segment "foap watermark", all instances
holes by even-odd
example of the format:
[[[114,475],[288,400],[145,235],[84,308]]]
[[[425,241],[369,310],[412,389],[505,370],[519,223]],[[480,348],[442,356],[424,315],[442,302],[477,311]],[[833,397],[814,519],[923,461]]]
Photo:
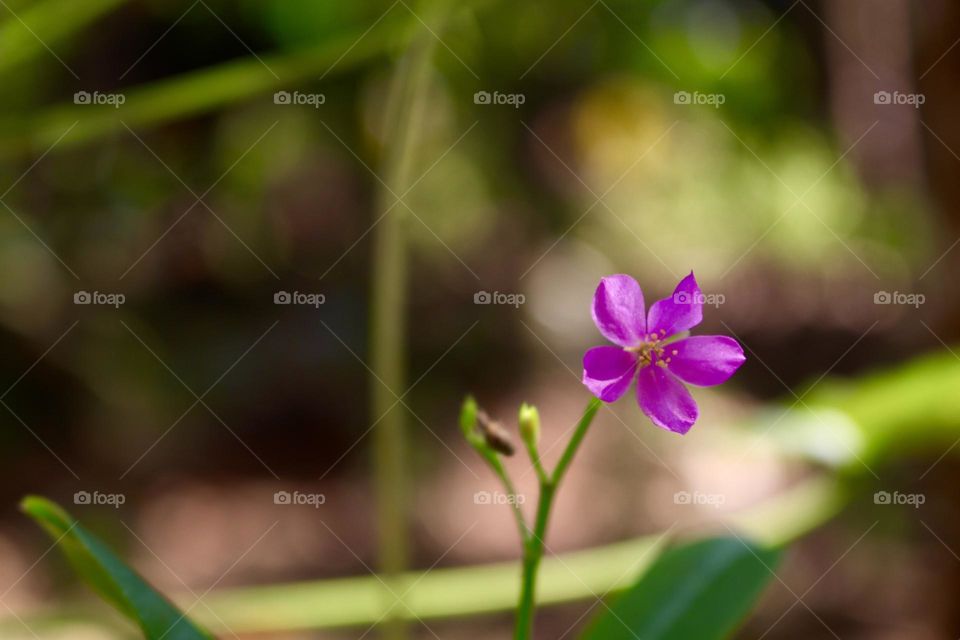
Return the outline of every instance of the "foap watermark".
[[[474,494],[473,499],[474,504],[481,505],[512,505],[514,504],[521,505],[525,503],[525,496],[521,494],[508,494],[498,491],[479,491]]]
[[[685,91],[679,91],[674,94],[674,103],[678,105],[706,105],[718,108],[727,101],[724,93],[702,93],[698,91],[691,92]]]
[[[109,105],[118,108],[126,102],[126,96],[121,93],[107,93],[96,91],[91,92],[85,91],[79,91],[74,94],[73,99],[75,105]]]
[[[478,105],[509,105],[518,108],[526,102],[525,94],[519,93],[502,93],[498,91],[491,92],[485,91],[477,91],[474,95],[474,103]]]
[[[298,91],[289,92],[287,91],[276,91],[273,97],[274,104],[281,105],[302,105],[311,106],[316,109],[325,103],[325,94],[321,93],[305,93]]]
[[[925,103],[926,99],[924,94],[920,93],[906,93],[898,91],[889,92],[881,90],[875,93],[873,99],[875,105],[909,105],[918,108]]]
[[[103,493],[99,491],[79,491],[74,494],[73,499],[75,505],[109,506],[114,508],[118,508],[126,502],[126,498],[124,494],[120,493]]]
[[[694,505],[711,506],[718,509],[726,502],[726,498],[724,494],[705,493],[697,491],[692,492],[686,491],[679,491],[674,494],[673,498],[674,504],[681,505]]]
[[[474,294],[474,304],[481,305],[508,305],[516,308],[525,303],[525,298],[524,294],[518,293],[507,293],[496,291],[492,292],[484,291],[479,291]]]
[[[310,293],[295,291],[291,292],[285,291],[279,291],[274,294],[274,304],[281,305],[298,305],[311,306],[318,308],[325,303],[325,295],[321,293]]]
[[[890,292],[886,291],[877,291],[874,295],[873,302],[877,305],[907,305],[916,308],[925,303],[925,295],[918,293],[905,293],[897,291]]]
[[[885,491],[879,491],[874,494],[873,499],[875,505],[906,505],[918,508],[926,502],[926,498],[925,494],[919,493],[902,493],[898,491],[891,492]]]
[[[676,292],[672,297],[675,304],[679,304],[690,305],[694,304],[714,306],[716,308],[725,303],[725,296],[719,293],[713,294],[704,294],[701,292],[692,293],[688,292]]]
[[[125,295],[121,293],[108,293],[96,291],[91,292],[85,291],[78,291],[74,293],[73,300],[74,304],[79,305],[103,305],[112,306],[118,308],[125,303]]]
[[[273,500],[275,505],[294,506],[309,506],[317,509],[326,502],[325,494],[319,493],[306,493],[298,491],[289,492],[287,491],[279,491],[274,494]]]

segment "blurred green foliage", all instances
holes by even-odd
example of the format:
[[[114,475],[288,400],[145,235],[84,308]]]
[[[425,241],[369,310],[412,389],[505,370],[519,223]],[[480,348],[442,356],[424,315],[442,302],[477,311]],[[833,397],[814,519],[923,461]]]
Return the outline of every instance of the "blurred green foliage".
[[[36,439],[46,442],[84,477],[115,479],[183,414],[194,398],[132,334],[140,337],[191,388],[199,393],[231,369],[207,400],[252,448],[306,478],[336,462],[375,416],[357,416],[357,397],[368,372],[310,316],[271,305],[276,289],[321,289],[329,295],[324,321],[363,357],[370,254],[369,229],[381,213],[374,207],[388,66],[430,14],[430,5],[283,0],[186,4],[152,0],[6,0],[0,12],[0,201],[0,289],[0,317],[11,412],[0,435],[10,497],[30,490],[68,493],[74,479]],[[431,424],[443,420],[465,387],[527,388],[538,382],[536,367],[553,360],[514,318],[483,308],[482,327],[438,363],[479,314],[471,295],[476,289],[524,290],[532,302],[519,318],[559,342],[558,357],[576,365],[587,319],[583,304],[600,274],[620,270],[638,274],[656,291],[692,267],[710,289],[729,293],[724,317],[748,339],[776,336],[772,346],[753,354],[741,388],[755,394],[766,363],[789,383],[817,377],[875,318],[867,290],[913,286],[933,259],[934,224],[926,196],[911,184],[869,188],[825,116],[824,69],[809,36],[770,2],[611,1],[590,5],[563,1],[549,6],[473,1],[457,7],[438,46],[414,188],[406,198],[412,208],[411,370],[430,373],[409,399]],[[877,376],[826,383],[782,422],[768,435],[784,450],[849,470],[887,460],[890,452],[952,440],[956,427],[957,361],[944,352]],[[269,588],[223,595],[224,617],[259,630],[272,614],[292,628],[365,623],[379,615],[372,578],[348,583]],[[160,473],[268,477],[269,473],[200,409],[129,476],[139,491],[163,481]],[[458,613],[444,595],[474,584],[468,614],[508,608],[513,565],[433,574],[414,598],[417,612],[442,617]],[[893,316],[872,334],[855,372],[939,345],[921,328],[904,332]],[[576,566],[598,590],[650,541]],[[71,296],[80,290],[123,290],[129,302],[119,310],[74,307]],[[547,566],[547,602],[563,602],[582,596],[556,563]],[[527,98],[519,109],[474,104],[476,91],[519,92]],[[277,105],[271,95],[278,90],[324,93],[322,107]],[[72,104],[75,91],[123,92],[121,108]],[[242,366],[229,369],[281,312],[284,340],[265,340]],[[782,519],[829,516],[836,502],[815,497]],[[721,107],[676,105],[675,92],[723,93]],[[441,445],[419,432],[418,464],[429,469]],[[353,599],[323,600],[342,587]],[[344,468],[362,457],[362,447],[347,457]]]

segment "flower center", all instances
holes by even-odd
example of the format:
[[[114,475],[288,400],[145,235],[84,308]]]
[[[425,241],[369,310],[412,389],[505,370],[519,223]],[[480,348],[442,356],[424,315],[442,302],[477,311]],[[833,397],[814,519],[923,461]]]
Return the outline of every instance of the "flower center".
[[[678,355],[677,349],[668,349],[665,343],[666,335],[666,331],[661,329],[659,334],[655,333],[644,334],[642,341],[638,345],[624,348],[627,351],[636,354],[641,368],[652,364],[666,368],[671,361],[672,356]]]

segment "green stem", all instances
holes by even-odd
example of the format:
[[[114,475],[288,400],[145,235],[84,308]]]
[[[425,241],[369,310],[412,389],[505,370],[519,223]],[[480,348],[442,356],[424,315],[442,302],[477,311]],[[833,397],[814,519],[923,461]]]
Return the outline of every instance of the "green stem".
[[[500,480],[503,485],[507,495],[515,498],[518,494],[512,481],[501,460],[498,458],[496,453],[488,451],[481,451],[482,458],[486,460]],[[514,499],[511,505],[520,538],[522,544],[525,544],[529,535],[529,531],[518,500]]]
[[[523,551],[521,589],[517,610],[515,633],[515,640],[529,640],[532,636],[536,597],[537,576],[544,551],[546,532],[556,491],[594,418],[601,405],[600,399],[592,398],[586,408],[552,475],[540,474],[540,493],[533,531],[524,542]]]
[[[422,131],[433,38],[416,38],[399,63],[391,85],[386,107],[384,185],[378,193],[377,203],[380,211],[389,211],[376,231],[374,250],[371,332],[372,415],[379,417],[374,434],[376,508],[379,528],[378,535],[379,566],[385,577],[385,597],[395,603],[404,589],[398,578],[407,567],[409,553],[407,524],[409,485],[408,460],[403,407],[397,394],[405,388],[405,312],[406,286],[405,205],[394,206],[396,200],[410,187],[413,156]],[[384,626],[384,637],[399,640],[407,636],[402,614],[403,603],[399,603]]]
[[[544,550],[544,538],[555,491],[556,485],[551,481],[541,484],[537,512],[533,531],[524,543],[521,584],[521,590],[517,610],[515,633],[516,640],[527,640],[531,637],[533,626],[537,577]]]
[[[554,484],[559,484],[582,441],[597,412],[602,405],[602,401],[597,398],[591,398],[580,420],[572,437],[562,455],[553,473],[552,480]]]
[[[527,451],[540,483],[543,484],[549,481],[549,477],[542,463],[539,451],[534,443],[525,443]]]

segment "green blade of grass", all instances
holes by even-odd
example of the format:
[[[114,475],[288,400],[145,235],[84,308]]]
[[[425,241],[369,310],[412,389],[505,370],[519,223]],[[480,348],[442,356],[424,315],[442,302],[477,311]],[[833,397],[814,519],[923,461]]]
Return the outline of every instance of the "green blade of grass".
[[[42,109],[36,115],[7,117],[0,121],[0,158],[23,152],[41,152],[59,140],[56,150],[65,150],[97,139],[127,127],[138,129],[215,111],[224,107],[304,82],[321,74],[341,72],[381,54],[400,37],[408,20],[385,20],[366,34],[351,32],[313,47],[288,53],[235,60],[122,90],[125,100],[122,106],[61,104]]]
[[[213,640],[213,636],[197,626],[130,568],[101,541],[88,531],[59,506],[44,498],[32,496],[23,499],[21,509],[39,524],[55,541],[77,573],[106,601],[127,617],[137,623],[147,640]]]
[[[0,57],[0,74],[22,65],[39,54],[56,55],[50,48],[88,26],[99,18],[128,0],[46,0],[22,8],[5,3],[0,6]]]
[[[774,577],[773,568],[779,563],[779,550],[758,546],[735,537],[720,537],[688,543],[669,550],[629,589],[600,614],[582,636],[582,640],[632,640],[636,638],[647,640],[722,640],[730,635],[753,607],[764,587]]]

